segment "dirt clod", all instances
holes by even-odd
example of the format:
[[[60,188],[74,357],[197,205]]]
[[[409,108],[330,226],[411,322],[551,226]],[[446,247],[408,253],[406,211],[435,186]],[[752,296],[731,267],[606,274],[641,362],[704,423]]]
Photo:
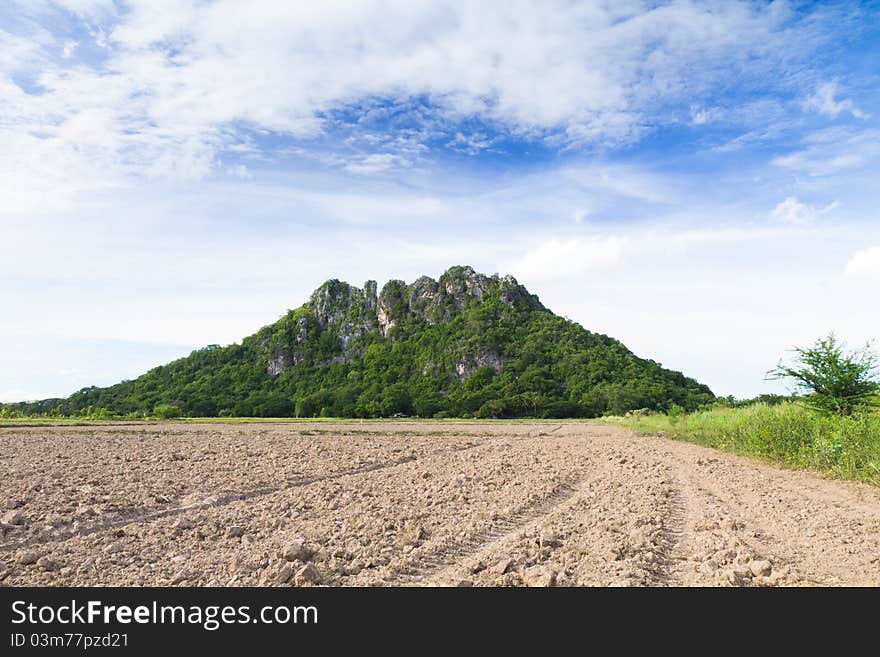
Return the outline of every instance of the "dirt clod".
[[[748,565],[753,576],[757,577],[762,576],[769,576],[772,571],[772,565],[770,561],[766,560],[756,560],[758,561],[753,561]]]
[[[20,554],[17,560],[19,564],[24,565],[29,565],[36,564],[39,559],[40,559],[41,555],[39,552],[32,550],[26,550]]]
[[[294,582],[297,586],[302,586],[308,584],[315,584],[321,582],[321,576],[314,564],[308,563],[301,568],[295,575]]]
[[[286,545],[283,551],[283,558],[290,562],[297,561],[308,561],[314,554],[314,550],[307,546],[303,542],[295,541]]]
[[[44,556],[37,560],[36,564],[38,568],[42,569],[44,571],[51,572],[57,570],[61,568],[61,564],[57,561],[48,557]]]
[[[0,516],[0,521],[6,524],[16,526],[25,524],[26,518],[22,512],[18,510],[12,510]]]
[[[525,584],[531,587],[552,587],[556,585],[557,573],[544,566],[532,566],[524,571],[522,577]]]

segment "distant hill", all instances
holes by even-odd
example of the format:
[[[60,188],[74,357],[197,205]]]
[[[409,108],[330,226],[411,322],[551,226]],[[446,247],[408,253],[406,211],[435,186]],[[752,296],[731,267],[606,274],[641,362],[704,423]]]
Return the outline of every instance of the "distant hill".
[[[189,416],[342,417],[388,417],[397,414],[437,417],[590,417],[642,408],[666,409],[675,404],[689,410],[715,398],[707,386],[649,360],[637,357],[618,341],[553,314],[511,276],[485,276],[468,267],[451,267],[437,281],[425,276],[408,285],[400,280],[389,281],[377,295],[377,283],[368,280],[362,289],[334,279],[321,285],[305,304],[236,344],[224,347],[212,345],[125,382],[105,388],[86,388],[63,400],[7,405],[8,409],[74,414],[102,409],[118,415],[152,413],[155,406],[168,403]]]

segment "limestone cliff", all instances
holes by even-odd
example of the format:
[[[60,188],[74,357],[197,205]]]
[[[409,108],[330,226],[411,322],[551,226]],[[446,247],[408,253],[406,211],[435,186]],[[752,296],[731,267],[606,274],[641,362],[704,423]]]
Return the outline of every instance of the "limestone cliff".
[[[406,324],[417,327],[421,321],[430,326],[449,322],[456,313],[493,295],[501,304],[529,309],[544,309],[537,297],[531,294],[511,276],[488,276],[478,273],[468,266],[457,266],[449,269],[436,280],[424,275],[408,286],[403,280],[389,280],[377,295],[377,282],[368,279],[362,289],[335,279],[328,280],[312,294],[307,304],[293,313],[294,329],[266,338],[266,371],[272,376],[280,376],[288,367],[304,364],[320,365],[332,362],[345,362],[363,357],[368,335],[372,334],[394,341],[394,329]],[[454,361],[455,378],[464,379],[479,367],[490,366],[499,370],[504,358],[489,346],[475,351],[459,350]],[[323,346],[335,352],[331,357],[316,360],[312,344],[322,340]],[[326,348],[320,354],[326,356]]]

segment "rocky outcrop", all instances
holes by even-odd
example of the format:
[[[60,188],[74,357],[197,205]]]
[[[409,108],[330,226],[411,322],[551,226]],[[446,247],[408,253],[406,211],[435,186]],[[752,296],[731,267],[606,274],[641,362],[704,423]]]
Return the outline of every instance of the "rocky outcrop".
[[[455,363],[455,376],[460,380],[466,379],[481,367],[489,366],[499,372],[504,361],[503,357],[495,353],[489,352],[463,357]]]
[[[357,288],[346,283],[334,279],[326,282],[313,293],[308,304],[313,315],[322,327],[334,325],[347,330],[355,330],[360,327],[365,330],[372,328],[371,321],[375,319],[376,297],[376,281],[367,281],[363,289]]]
[[[267,372],[272,376],[280,376],[287,367],[309,361],[308,344],[310,339],[328,333],[337,344],[339,353],[326,362],[341,362],[362,356],[362,338],[375,331],[383,338],[393,339],[393,329],[414,318],[431,325],[450,321],[457,313],[472,303],[480,303],[489,295],[495,294],[500,302],[510,306],[525,305],[532,309],[543,308],[536,296],[532,295],[511,276],[486,276],[467,266],[455,266],[443,273],[437,281],[424,275],[408,286],[403,280],[389,280],[378,294],[376,281],[367,281],[361,289],[335,279],[326,281],[312,294],[308,303],[300,310],[291,333],[274,342],[268,340]],[[468,377],[477,368],[488,364],[500,370],[502,359],[497,353],[464,354],[455,365],[455,376],[460,379]]]
[[[386,336],[389,331],[405,319],[408,312],[408,289],[405,282],[401,280],[390,280],[383,288],[378,298],[377,313],[377,322],[382,335]]]
[[[269,357],[267,371],[270,376],[280,376],[283,372],[285,368],[285,360],[283,354],[277,354]]]

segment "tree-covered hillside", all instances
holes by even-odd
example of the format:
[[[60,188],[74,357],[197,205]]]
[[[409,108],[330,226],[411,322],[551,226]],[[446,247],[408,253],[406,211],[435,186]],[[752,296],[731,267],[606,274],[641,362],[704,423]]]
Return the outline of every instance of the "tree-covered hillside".
[[[375,282],[368,281],[362,289],[332,279],[320,287],[305,304],[239,343],[224,347],[212,345],[136,378],[107,388],[86,388],[63,400],[6,405],[7,412],[45,412],[69,415],[105,410],[114,414],[151,414],[158,405],[169,405],[188,416],[341,417],[386,417],[399,414],[433,417],[592,417],[642,408],[664,410],[676,405],[690,410],[714,398],[708,387],[650,360],[638,358],[617,340],[585,330],[582,326],[554,315],[512,277],[484,276],[467,267],[452,267],[436,281],[424,276],[410,285],[390,280],[378,295]]]

